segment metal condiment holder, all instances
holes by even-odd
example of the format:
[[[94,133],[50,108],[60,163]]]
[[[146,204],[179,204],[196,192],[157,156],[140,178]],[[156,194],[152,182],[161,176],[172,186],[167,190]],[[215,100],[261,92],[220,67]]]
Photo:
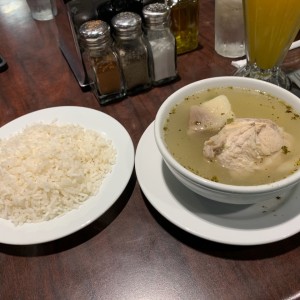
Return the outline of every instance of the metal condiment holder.
[[[63,1],[64,3],[59,7],[60,9],[55,19],[57,24],[59,35],[59,45],[62,52],[80,86],[84,90],[93,90],[93,86],[94,82],[91,80],[83,58],[84,48],[80,40],[79,27],[85,22],[98,19],[97,8],[104,3],[108,3],[109,0],[73,0],[69,1]],[[146,83],[140,86],[139,88],[130,90],[130,88],[126,88],[126,95],[131,95],[150,88],[156,85],[149,73],[150,83]],[[94,93],[97,99],[100,100],[99,95]],[[122,33],[119,32],[122,40]],[[143,1],[144,4],[149,1]],[[146,41],[147,48],[149,46]],[[109,25],[113,28],[112,24]],[[99,101],[102,105],[101,101]]]

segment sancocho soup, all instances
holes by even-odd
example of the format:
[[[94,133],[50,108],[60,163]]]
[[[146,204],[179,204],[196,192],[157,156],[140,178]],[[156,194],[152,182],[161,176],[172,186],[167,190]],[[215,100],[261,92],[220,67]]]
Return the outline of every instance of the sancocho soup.
[[[268,94],[255,90],[233,87],[226,87],[222,88],[215,88],[199,92],[182,99],[182,102],[173,107],[169,114],[164,126],[164,139],[167,147],[172,155],[182,166],[196,174],[210,180],[232,185],[258,185],[270,183],[284,178],[297,170],[300,165],[300,118],[298,113],[285,103],[283,99],[279,99]],[[200,107],[200,115],[206,119],[205,111],[214,111],[217,127],[213,128],[202,126],[201,130],[194,129],[192,125],[198,126],[201,122],[191,120],[193,114],[192,109]],[[222,107],[229,106],[231,112],[222,112]],[[220,118],[226,120],[220,127]],[[224,97],[228,103],[222,102]],[[217,97],[218,101],[211,101]],[[208,104],[206,108],[204,103]]]

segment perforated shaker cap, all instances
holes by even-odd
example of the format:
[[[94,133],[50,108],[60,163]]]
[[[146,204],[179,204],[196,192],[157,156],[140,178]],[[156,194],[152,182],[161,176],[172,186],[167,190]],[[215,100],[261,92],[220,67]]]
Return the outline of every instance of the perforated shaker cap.
[[[166,4],[162,3],[151,3],[153,4],[146,5],[143,9],[143,16],[147,25],[161,25],[166,23],[169,22],[170,13],[170,9],[169,8]]]
[[[100,20],[91,20],[93,21],[88,21],[81,25],[79,29],[79,33],[81,38],[83,39],[84,43],[87,47],[92,48],[99,46],[107,42],[111,39],[110,34],[110,29],[109,25],[105,22]]]
[[[122,12],[113,17],[113,18],[111,22],[113,28],[116,34],[117,35],[121,37],[124,36],[128,37],[133,34],[141,33],[142,31],[141,25],[142,23],[141,17],[137,14],[133,12]]]

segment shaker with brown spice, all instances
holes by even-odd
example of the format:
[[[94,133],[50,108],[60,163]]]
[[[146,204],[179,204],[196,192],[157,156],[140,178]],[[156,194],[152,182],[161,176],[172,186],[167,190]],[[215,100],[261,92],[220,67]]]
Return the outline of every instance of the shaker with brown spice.
[[[87,73],[90,78],[92,89],[100,103],[101,104],[105,104],[115,100],[120,99],[126,96],[122,73],[122,72],[118,56],[114,48],[113,42],[110,33],[110,28],[108,24],[100,20],[92,20],[81,25],[79,30],[81,38],[83,39],[83,44],[85,49],[83,53],[83,59],[87,69]]]

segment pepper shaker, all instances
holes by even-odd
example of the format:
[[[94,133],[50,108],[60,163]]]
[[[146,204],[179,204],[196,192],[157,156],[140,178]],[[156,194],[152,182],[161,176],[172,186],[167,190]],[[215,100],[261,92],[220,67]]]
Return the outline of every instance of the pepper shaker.
[[[132,95],[150,88],[151,87],[151,83],[149,67],[149,54],[147,45],[142,32],[142,21],[140,16],[133,12],[122,12],[113,17],[112,21],[112,26],[114,30],[114,39],[116,43],[116,49],[120,58],[121,65],[124,75],[126,90],[128,95]]]
[[[101,104],[105,104],[115,100],[123,98],[126,94],[124,84],[121,67],[119,61],[116,50],[114,48],[113,42],[110,33],[110,28],[108,24],[100,20],[92,20],[81,25],[79,30],[81,38],[83,39],[84,50],[83,59],[87,68],[88,77],[90,78],[92,90],[95,93]]]
[[[152,84],[156,86],[170,82],[178,78],[177,71],[177,64],[176,45],[175,38],[170,29],[170,10],[168,6],[162,3],[153,3],[145,6],[143,9],[143,15],[145,22],[145,28],[146,37],[150,45],[150,55],[152,63],[150,64],[151,68],[151,72]]]

